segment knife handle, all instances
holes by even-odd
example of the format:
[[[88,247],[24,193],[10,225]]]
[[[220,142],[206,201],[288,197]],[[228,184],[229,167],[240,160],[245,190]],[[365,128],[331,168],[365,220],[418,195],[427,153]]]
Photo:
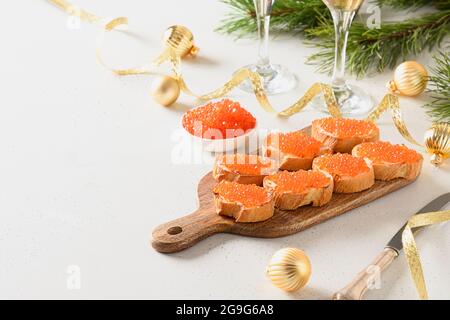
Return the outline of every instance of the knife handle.
[[[361,300],[364,294],[374,282],[374,277],[379,276],[381,272],[387,268],[398,255],[397,251],[393,249],[389,248],[385,248],[373,261],[373,262],[356,276],[354,280],[345,287],[337,292],[333,296],[333,300]]]

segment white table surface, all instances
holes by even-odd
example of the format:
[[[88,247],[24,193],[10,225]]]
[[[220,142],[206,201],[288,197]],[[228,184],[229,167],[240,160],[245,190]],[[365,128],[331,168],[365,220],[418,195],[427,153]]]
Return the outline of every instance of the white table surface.
[[[0,156],[0,298],[47,298],[232,299],[327,299],[367,265],[411,214],[437,196],[450,190],[450,162],[442,169],[435,169],[425,160],[422,176],[414,184],[349,213],[295,235],[277,239],[259,239],[228,235],[216,235],[183,252],[167,255],[158,253],[149,246],[151,231],[158,225],[196,210],[196,183],[211,168],[210,163],[174,165],[170,155],[175,145],[172,136],[179,127],[183,111],[194,103],[193,99],[184,95],[175,107],[165,108],[156,104],[149,95],[150,77],[118,78],[98,65],[94,55],[97,28],[83,22],[80,29],[73,30],[66,28],[67,16],[44,1],[9,1],[3,19],[1,61]],[[107,55],[108,62],[125,67],[139,65],[148,61],[160,51],[160,36],[165,28],[174,24],[184,24],[193,30],[202,54],[195,60],[184,64],[185,77],[196,91],[206,92],[223,83],[236,68],[255,60],[257,42],[252,39],[238,41],[213,31],[228,8],[216,0],[184,1],[179,0],[145,1],[78,0],[76,3],[100,15],[111,17],[126,15],[138,38],[115,34],[108,38],[108,48],[121,50]],[[443,224],[421,233],[418,240],[430,297],[438,299],[450,298],[450,224]],[[308,286],[297,293],[287,294],[274,287],[264,275],[267,263],[274,251],[287,246],[302,248],[311,258],[313,273]],[[301,83],[295,91],[271,99],[279,109],[293,102],[314,82],[328,80],[327,76],[315,72],[313,66],[304,65],[305,58],[316,49],[306,48],[298,38],[280,37],[272,40],[271,55],[274,61],[281,61],[300,76]],[[405,259],[402,255],[382,277],[381,288],[367,293],[367,299],[416,299],[417,295],[410,277]],[[259,109],[253,97],[236,91],[231,95],[253,112],[262,128],[276,128],[286,131],[302,128],[321,115],[310,108],[288,120],[281,120]],[[401,104],[411,132],[420,139],[429,123],[420,107],[427,98],[423,96],[415,99],[402,99]],[[384,85],[393,73],[389,72],[359,81],[359,85],[372,93],[378,101],[385,92]],[[386,114],[379,122],[383,138],[398,143],[405,143]],[[77,265],[81,273],[81,288],[73,291],[67,287],[68,266]],[[417,58],[428,66],[431,61],[428,54]]]

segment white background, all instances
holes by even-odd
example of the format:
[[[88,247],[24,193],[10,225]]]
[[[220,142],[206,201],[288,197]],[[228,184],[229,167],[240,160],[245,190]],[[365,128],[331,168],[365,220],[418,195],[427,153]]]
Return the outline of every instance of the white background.
[[[216,235],[183,252],[167,255],[155,252],[149,245],[152,228],[196,210],[196,183],[212,167],[208,164],[176,165],[171,162],[172,133],[180,127],[181,114],[195,102],[184,95],[173,108],[164,108],[153,102],[149,94],[151,77],[117,78],[98,64],[94,55],[97,27],[83,22],[78,30],[67,29],[67,15],[43,1],[10,1],[3,8],[0,85],[0,298],[168,298],[329,299],[332,293],[346,284],[382,250],[383,246],[412,213],[437,196],[450,190],[450,163],[438,170],[425,161],[422,175],[414,184],[361,208],[295,235],[278,239],[259,239],[228,235]],[[256,42],[253,38],[236,42],[232,37],[217,34],[213,30],[228,9],[220,2],[208,0],[184,1],[179,0],[145,1],[78,0],[77,4],[105,17],[128,16],[135,37],[112,33],[108,39],[107,62],[124,68],[149,62],[160,50],[160,35],[171,24],[184,24],[193,30],[201,53],[198,59],[184,63],[185,76],[195,91],[206,92],[223,83],[239,67],[256,59]],[[450,232],[447,224],[430,228],[417,237],[431,298],[450,298]],[[271,285],[263,272],[274,251],[287,246],[302,248],[309,255],[314,271],[307,287],[297,293],[287,294]],[[316,49],[305,47],[298,38],[278,37],[271,42],[272,59],[285,64],[299,76],[301,83],[294,92],[271,99],[279,110],[296,100],[313,82],[329,80],[328,76],[315,73],[313,66],[304,65],[305,58]],[[404,256],[402,255],[383,276],[381,289],[369,292],[367,299],[417,299]],[[236,91],[232,95],[256,116],[262,128],[276,128],[286,131],[302,128],[321,115],[311,108],[287,120],[281,120],[261,110],[253,97]],[[402,98],[401,103],[408,125],[419,140],[429,124],[420,106],[427,100],[427,95],[412,99]],[[384,86],[393,73],[387,73],[358,81],[358,85],[370,91],[378,102],[385,92]],[[385,114],[379,122],[383,139],[398,143],[406,142],[395,129],[389,116]],[[81,271],[81,290],[67,289],[67,267],[77,265]],[[416,58],[428,66],[431,62],[429,55]]]

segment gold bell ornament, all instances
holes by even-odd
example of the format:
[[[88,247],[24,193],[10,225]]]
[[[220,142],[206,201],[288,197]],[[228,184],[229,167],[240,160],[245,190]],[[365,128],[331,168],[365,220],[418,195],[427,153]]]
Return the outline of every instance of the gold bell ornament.
[[[400,95],[413,97],[418,95],[422,93],[426,88],[428,81],[429,77],[427,71],[423,65],[415,61],[406,61],[399,65],[396,69],[394,75],[394,79],[390,81],[387,85],[388,88],[391,93]]]
[[[444,160],[450,157],[450,123],[434,123],[431,128],[426,131],[425,136],[425,145],[427,152],[431,154],[431,163],[436,166],[440,166]]]
[[[303,251],[296,248],[285,248],[276,252],[271,259],[267,268],[266,273],[273,284],[282,290],[290,292],[298,290],[306,285],[311,275],[311,264],[309,259]]]
[[[195,46],[194,41],[194,37],[191,31],[186,27],[179,25],[175,25],[168,28],[164,33],[163,37],[163,41],[166,45],[174,50],[177,55],[183,58],[189,55],[194,56],[199,52],[199,48]]]
[[[155,101],[161,105],[168,107],[169,106],[176,102],[180,94],[180,86],[178,81],[176,78],[169,76],[157,76],[153,81],[150,88],[150,92]]]
[[[194,45],[194,37],[191,31],[187,27],[179,25],[175,25],[170,27],[164,32],[162,40],[165,48],[163,52],[159,57],[155,59],[155,63],[158,65],[162,63],[170,58],[171,53],[180,58],[184,58],[188,56],[196,56],[200,49]]]

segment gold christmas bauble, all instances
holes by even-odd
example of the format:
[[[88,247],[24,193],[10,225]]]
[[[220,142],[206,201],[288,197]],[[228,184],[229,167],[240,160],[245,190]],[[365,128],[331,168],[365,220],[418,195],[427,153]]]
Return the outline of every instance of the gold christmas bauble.
[[[273,284],[279,288],[286,291],[295,291],[305,286],[309,279],[311,274],[311,267],[310,260],[303,251],[295,248],[285,248],[276,252],[271,259],[266,271],[267,275]]]
[[[175,25],[170,27],[164,32],[163,39],[164,44],[174,50],[178,57],[184,57],[188,55],[192,55],[194,56],[199,52],[199,48],[194,45],[194,37],[191,31],[186,27],[179,25]]]
[[[164,106],[169,106],[173,104],[178,98],[180,94],[180,87],[178,82],[175,78],[168,76],[161,76],[154,79],[151,85],[151,94],[155,101]]]
[[[430,129],[426,131],[425,136],[425,144],[427,152],[431,154],[431,163],[436,166],[440,166],[446,158],[450,157],[450,123],[434,123]]]
[[[426,88],[428,81],[429,76],[427,71],[423,65],[415,61],[406,61],[399,65],[396,69],[394,75],[394,79],[389,82],[387,86],[392,93],[407,96],[416,96],[424,92]]]

